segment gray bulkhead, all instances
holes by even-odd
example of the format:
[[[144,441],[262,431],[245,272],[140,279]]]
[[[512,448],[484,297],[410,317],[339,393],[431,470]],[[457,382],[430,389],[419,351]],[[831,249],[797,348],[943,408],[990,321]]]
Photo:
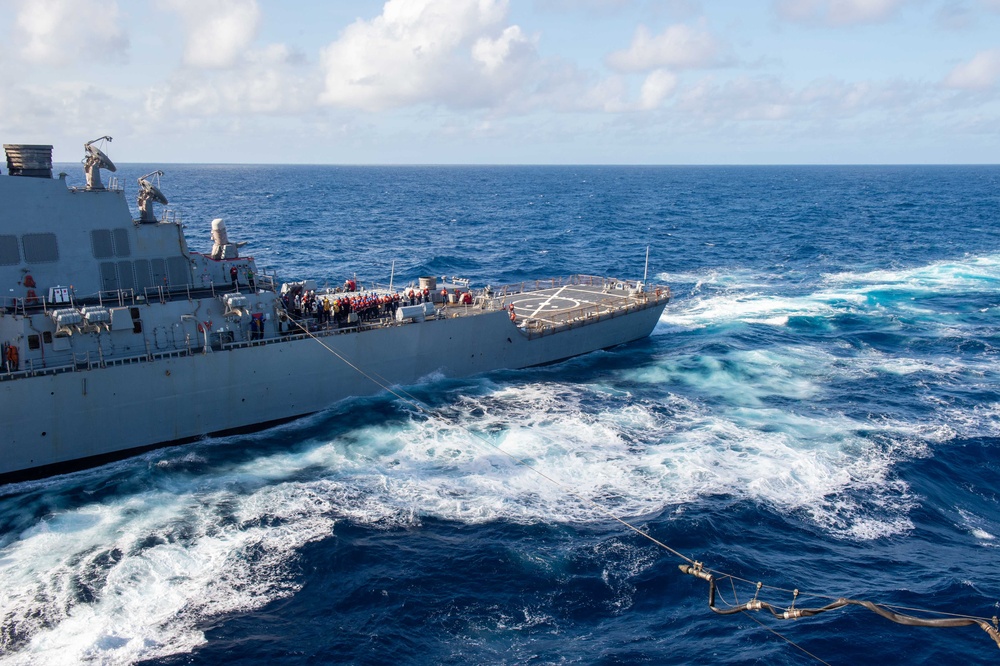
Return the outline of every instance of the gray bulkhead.
[[[64,176],[57,178],[0,176],[0,309],[0,343],[16,348],[19,368],[39,370],[64,364],[104,362],[118,357],[200,345],[197,328],[226,311],[225,303],[216,303],[215,287],[230,287],[229,267],[236,266],[241,275],[256,268],[252,258],[220,261],[189,251],[180,224],[168,219],[143,224],[133,220],[122,189],[67,188]],[[58,310],[89,308],[92,322],[58,318]],[[249,297],[244,310],[273,311],[273,300]],[[240,333],[247,322],[220,322],[222,328]],[[152,312],[148,307],[154,302],[171,305]]]

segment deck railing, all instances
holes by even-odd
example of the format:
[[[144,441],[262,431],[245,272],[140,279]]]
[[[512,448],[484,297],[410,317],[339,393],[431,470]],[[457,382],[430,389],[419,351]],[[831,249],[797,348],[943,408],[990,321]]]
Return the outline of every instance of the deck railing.
[[[617,289],[625,291],[631,291],[637,289],[640,283],[639,281],[588,275],[579,274],[565,277],[528,281],[508,284],[492,290],[499,296],[524,293],[567,286],[599,286],[605,289]]]
[[[528,316],[524,313],[517,313],[519,328],[530,337],[545,335],[647,308],[669,300],[672,295],[668,286],[645,285],[642,291],[637,291],[638,282],[585,275],[574,275],[566,278],[530,281],[506,285],[492,292],[492,297],[481,296],[476,305],[488,309],[501,309],[506,307],[505,297],[566,286],[599,286],[604,291],[621,295],[619,299],[590,304],[546,314],[544,318]],[[202,343],[185,342],[184,347],[154,352],[148,348],[147,340],[147,350],[125,357],[105,358],[100,350],[76,354],[54,366],[36,367],[35,359],[26,359],[21,369],[11,372],[0,364],[0,381],[37,376],[154,361],[160,359],[190,356],[206,353]],[[323,337],[404,324],[388,318],[339,326],[316,326],[307,318],[301,323],[311,331],[307,334],[296,327],[263,339],[221,342],[211,345],[215,351],[252,347],[303,339],[314,336]],[[192,289],[188,289],[187,298],[214,293],[214,289]],[[178,297],[178,293],[159,293],[154,289],[146,297],[161,298]],[[131,300],[124,292],[115,292],[114,300],[119,302]]]

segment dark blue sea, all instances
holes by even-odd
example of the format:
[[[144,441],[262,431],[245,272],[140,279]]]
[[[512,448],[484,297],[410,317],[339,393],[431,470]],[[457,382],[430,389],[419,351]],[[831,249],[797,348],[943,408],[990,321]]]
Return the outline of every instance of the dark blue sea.
[[[7,664],[859,664],[998,663],[1000,648],[980,627],[903,627],[856,606],[800,620],[778,620],[767,611],[720,616],[708,609],[708,583],[678,571],[683,559],[609,518],[600,506],[718,574],[720,608],[757,597],[781,608],[819,607],[840,596],[912,610],[990,618],[1000,613],[1000,166],[746,167],[380,167],[163,165],[161,188],[182,220],[192,250],[210,250],[210,219],[221,216],[245,252],[282,277],[338,285],[348,276],[385,283],[429,275],[465,276],[478,286],[581,273],[641,279],[649,247],[649,280],[671,286],[674,297],[649,339],[550,366],[409,386],[433,417],[388,394],[338,403],[321,413],[271,430],[164,449],[81,473],[0,488],[0,663]],[[124,165],[117,174],[134,202],[135,179],[159,165]],[[491,443],[555,480],[558,486],[502,454]],[[72,184],[83,180],[79,165],[64,165]]]

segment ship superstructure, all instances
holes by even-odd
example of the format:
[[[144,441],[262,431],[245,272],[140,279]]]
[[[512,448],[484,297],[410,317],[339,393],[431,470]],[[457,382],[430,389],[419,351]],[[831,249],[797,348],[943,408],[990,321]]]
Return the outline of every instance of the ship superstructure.
[[[386,386],[412,384],[427,376],[461,377],[502,368],[522,368],[551,362],[645,337],[651,332],[669,298],[669,289],[631,281],[584,276],[476,290],[459,278],[422,277],[401,288],[346,282],[343,287],[320,289],[310,280],[278,282],[231,240],[223,220],[211,221],[213,249],[208,255],[189,250],[180,223],[169,209],[155,210],[169,202],[157,183],[163,172],[155,171],[138,179],[138,219],[133,219],[122,187],[112,176],[105,185],[100,170],[116,172],[114,164],[92,141],[85,144],[86,187],[68,187],[63,173],[53,178],[50,146],[5,145],[9,175],[0,177],[0,283],[6,287],[0,301],[0,412],[4,425],[0,459],[0,479],[42,475],[96,463],[134,451],[207,435],[258,427],[318,411],[347,396],[374,394]]]

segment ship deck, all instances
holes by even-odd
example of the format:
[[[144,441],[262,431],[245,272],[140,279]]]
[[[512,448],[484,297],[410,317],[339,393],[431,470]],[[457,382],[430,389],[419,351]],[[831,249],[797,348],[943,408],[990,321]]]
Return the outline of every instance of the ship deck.
[[[565,280],[535,281],[506,286],[493,292],[493,299],[485,305],[487,309],[503,308],[508,309],[512,304],[517,323],[530,332],[550,332],[568,326],[622,313],[629,310],[645,308],[670,299],[670,289],[662,286],[648,286],[642,291],[637,290],[638,285],[634,282],[587,276],[573,276]],[[451,305],[445,308],[446,313],[459,315],[464,308],[469,315],[471,306]]]
[[[516,317],[548,324],[558,323],[568,312],[589,308],[597,310],[614,310],[626,305],[633,297],[628,290],[607,290],[597,285],[565,285],[559,287],[542,289],[526,293],[519,293],[507,297],[507,305],[513,305]]]

